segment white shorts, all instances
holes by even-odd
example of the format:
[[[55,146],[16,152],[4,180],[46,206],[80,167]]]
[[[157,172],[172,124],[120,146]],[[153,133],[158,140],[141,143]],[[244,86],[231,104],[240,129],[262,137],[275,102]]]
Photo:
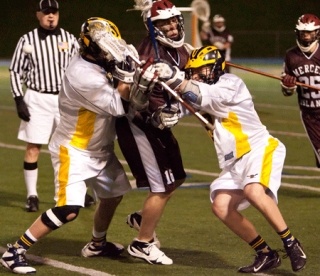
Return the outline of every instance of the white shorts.
[[[231,165],[224,169],[216,180],[214,180],[210,186],[210,199],[213,203],[215,196],[215,191],[220,190],[243,190],[246,185],[250,183],[260,183],[268,189],[267,192],[277,204],[278,200],[277,192],[281,184],[281,178],[286,152],[285,146],[276,138],[271,137],[266,142],[266,144],[254,149],[235,162]],[[250,203],[245,199],[238,205],[238,210],[242,210],[250,206]]]
[[[60,118],[58,103],[58,95],[41,93],[35,91],[28,88],[25,94],[24,100],[27,105],[29,112],[31,116],[29,122],[21,121],[18,133],[18,139],[27,142],[37,144],[48,144],[50,138],[54,130],[59,122]]]
[[[112,150],[105,157],[101,158],[91,157],[71,147],[67,148],[60,145],[60,149],[50,148],[52,164],[54,169],[55,189],[55,196],[56,206],[73,205],[84,206],[85,195],[88,187],[91,187],[96,196],[100,198],[111,198],[123,195],[132,189],[123,167]]]

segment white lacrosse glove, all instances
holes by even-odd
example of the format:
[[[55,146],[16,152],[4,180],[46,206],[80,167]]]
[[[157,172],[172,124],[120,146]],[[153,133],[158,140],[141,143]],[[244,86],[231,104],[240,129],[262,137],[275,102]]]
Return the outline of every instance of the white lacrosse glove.
[[[126,60],[120,63],[118,63],[115,65],[115,69],[113,73],[113,77],[125,83],[131,84],[132,82],[133,84],[133,79],[135,72],[135,64],[133,60],[128,57],[127,56]]]
[[[180,113],[181,113],[178,107],[174,105],[169,106],[171,107],[165,106],[161,106],[152,114],[151,119],[151,123],[153,126],[162,130],[166,128],[171,128],[177,124],[180,117]]]
[[[159,80],[164,81],[170,88],[174,90],[179,87],[185,78],[185,72],[179,70],[179,68],[175,66],[172,66],[166,63],[161,62],[154,64],[155,69],[156,69],[159,76]]]
[[[131,87],[130,98],[131,106],[136,110],[140,111],[146,109],[148,105],[150,93],[153,90],[154,86],[158,81],[158,76],[153,64],[153,58],[149,58],[145,64],[141,67],[137,67],[134,74],[133,79],[133,84]]]
[[[281,79],[280,85],[281,83],[282,92],[284,95],[285,96],[289,96],[293,95],[296,91],[297,87],[296,82],[296,77],[289,75],[283,72],[281,75],[282,81]]]

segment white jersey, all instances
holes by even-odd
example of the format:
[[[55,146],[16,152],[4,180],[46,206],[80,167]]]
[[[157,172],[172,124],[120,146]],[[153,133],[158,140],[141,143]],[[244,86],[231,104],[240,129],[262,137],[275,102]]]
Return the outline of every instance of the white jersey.
[[[215,85],[210,85],[203,83],[199,83],[199,87],[202,95],[201,110],[213,115],[215,119],[214,142],[219,162],[220,169],[224,168],[255,148],[261,146],[269,139],[270,135],[266,128],[261,122],[258,115],[255,110],[251,95],[243,81],[235,75],[231,74],[223,74]]]
[[[55,131],[48,147],[56,151],[59,146],[72,147],[80,151],[85,155],[95,157],[102,157],[106,156],[108,150],[113,146],[113,142],[115,138],[115,116],[121,116],[125,114],[120,95],[117,90],[112,87],[106,77],[106,72],[98,65],[86,61],[77,54],[72,60],[65,73],[61,91],[59,95],[60,113],[60,122]]]

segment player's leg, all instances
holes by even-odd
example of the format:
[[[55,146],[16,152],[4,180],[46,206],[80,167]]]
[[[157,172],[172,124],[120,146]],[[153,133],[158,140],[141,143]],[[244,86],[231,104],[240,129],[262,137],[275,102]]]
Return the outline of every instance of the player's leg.
[[[99,199],[99,203],[94,216],[94,222],[91,241],[84,246],[81,252],[82,256],[87,257],[105,256],[112,257],[117,257],[124,251],[124,247],[118,243],[107,241],[107,232],[116,210],[122,199],[124,194],[131,190],[131,186],[123,168],[114,153],[108,155],[109,159],[107,165],[100,173],[97,177],[86,181],[87,185],[91,187]]]
[[[317,167],[320,168],[320,123],[319,125],[320,116],[316,114],[305,112],[300,112],[301,120],[307,134],[312,147],[314,151],[316,164]]]
[[[27,191],[27,200],[26,205],[25,207],[28,212],[34,212],[38,211],[39,207],[39,202],[37,189],[38,171],[38,160],[41,148],[40,144],[27,143],[26,148],[26,150],[24,160],[24,175],[25,183]]]
[[[160,130],[153,128],[144,128],[144,131],[136,125],[128,121],[124,121],[117,125],[118,140],[121,149],[137,182],[137,187],[150,187],[150,192],[141,211],[141,225],[139,225],[139,234],[128,247],[129,254],[135,257],[143,259],[148,262],[154,264],[162,264],[169,265],[173,263],[158,247],[159,243],[154,240],[155,230],[167,203],[176,187],[182,184],[185,178],[185,173],[183,169],[178,143],[174,143],[174,138],[170,132]]]
[[[7,244],[7,250],[2,256],[0,260],[1,264],[6,268],[10,270],[15,273],[22,274],[29,274],[36,273],[36,269],[30,266],[27,261],[25,255],[27,251],[32,246],[40,239],[44,237],[53,231],[59,228],[63,225],[73,220],[78,216],[81,206],[72,206],[64,205],[66,206],[56,207],[48,210],[38,217],[25,233],[13,244]]]
[[[280,259],[277,253],[271,249],[264,239],[260,236],[252,223],[239,212],[250,205],[246,199],[242,190],[243,187],[241,178],[242,174],[237,175],[237,172],[241,172],[242,167],[238,164],[231,168],[232,173],[228,170],[223,171],[220,175],[210,186],[210,199],[212,203],[212,211],[228,228],[248,244],[257,253],[254,261],[251,265],[239,268],[239,272],[248,273],[254,273],[264,271],[280,265]]]
[[[59,113],[58,104],[58,95],[40,93],[31,89],[27,89],[24,98],[31,116],[29,122],[21,121],[18,133],[18,139],[27,143],[23,166],[24,170],[24,175],[27,192],[27,197],[26,210],[30,212],[38,211],[39,204],[37,188],[38,174],[38,161],[41,145],[47,145],[55,125],[55,114]]]
[[[284,247],[291,262],[292,268],[295,272],[303,269],[306,263],[306,255],[299,241],[292,234],[286,223],[280,210],[277,204],[277,192],[280,186],[284,160],[285,156],[285,148],[283,144],[274,138],[270,138],[264,150],[258,151],[262,154],[254,154],[255,157],[247,162],[247,166],[248,170],[245,175],[252,175],[252,171],[260,171],[259,183],[247,183],[252,180],[246,180],[247,184],[244,188],[244,193],[246,198],[266,219],[282,240]],[[254,179],[251,181],[258,181],[258,179]]]

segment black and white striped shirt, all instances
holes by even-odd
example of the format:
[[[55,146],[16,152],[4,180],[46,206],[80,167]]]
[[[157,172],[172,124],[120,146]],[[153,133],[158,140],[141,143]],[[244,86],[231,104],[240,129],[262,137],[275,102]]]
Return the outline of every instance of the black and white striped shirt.
[[[63,29],[59,28],[53,31],[48,31],[40,27],[39,27],[23,35],[18,42],[9,68],[10,74],[11,89],[13,97],[24,96],[23,85],[33,90],[43,93],[52,93],[56,94],[60,91],[62,79],[65,71],[71,59],[79,50],[79,45],[77,40],[74,35]]]

